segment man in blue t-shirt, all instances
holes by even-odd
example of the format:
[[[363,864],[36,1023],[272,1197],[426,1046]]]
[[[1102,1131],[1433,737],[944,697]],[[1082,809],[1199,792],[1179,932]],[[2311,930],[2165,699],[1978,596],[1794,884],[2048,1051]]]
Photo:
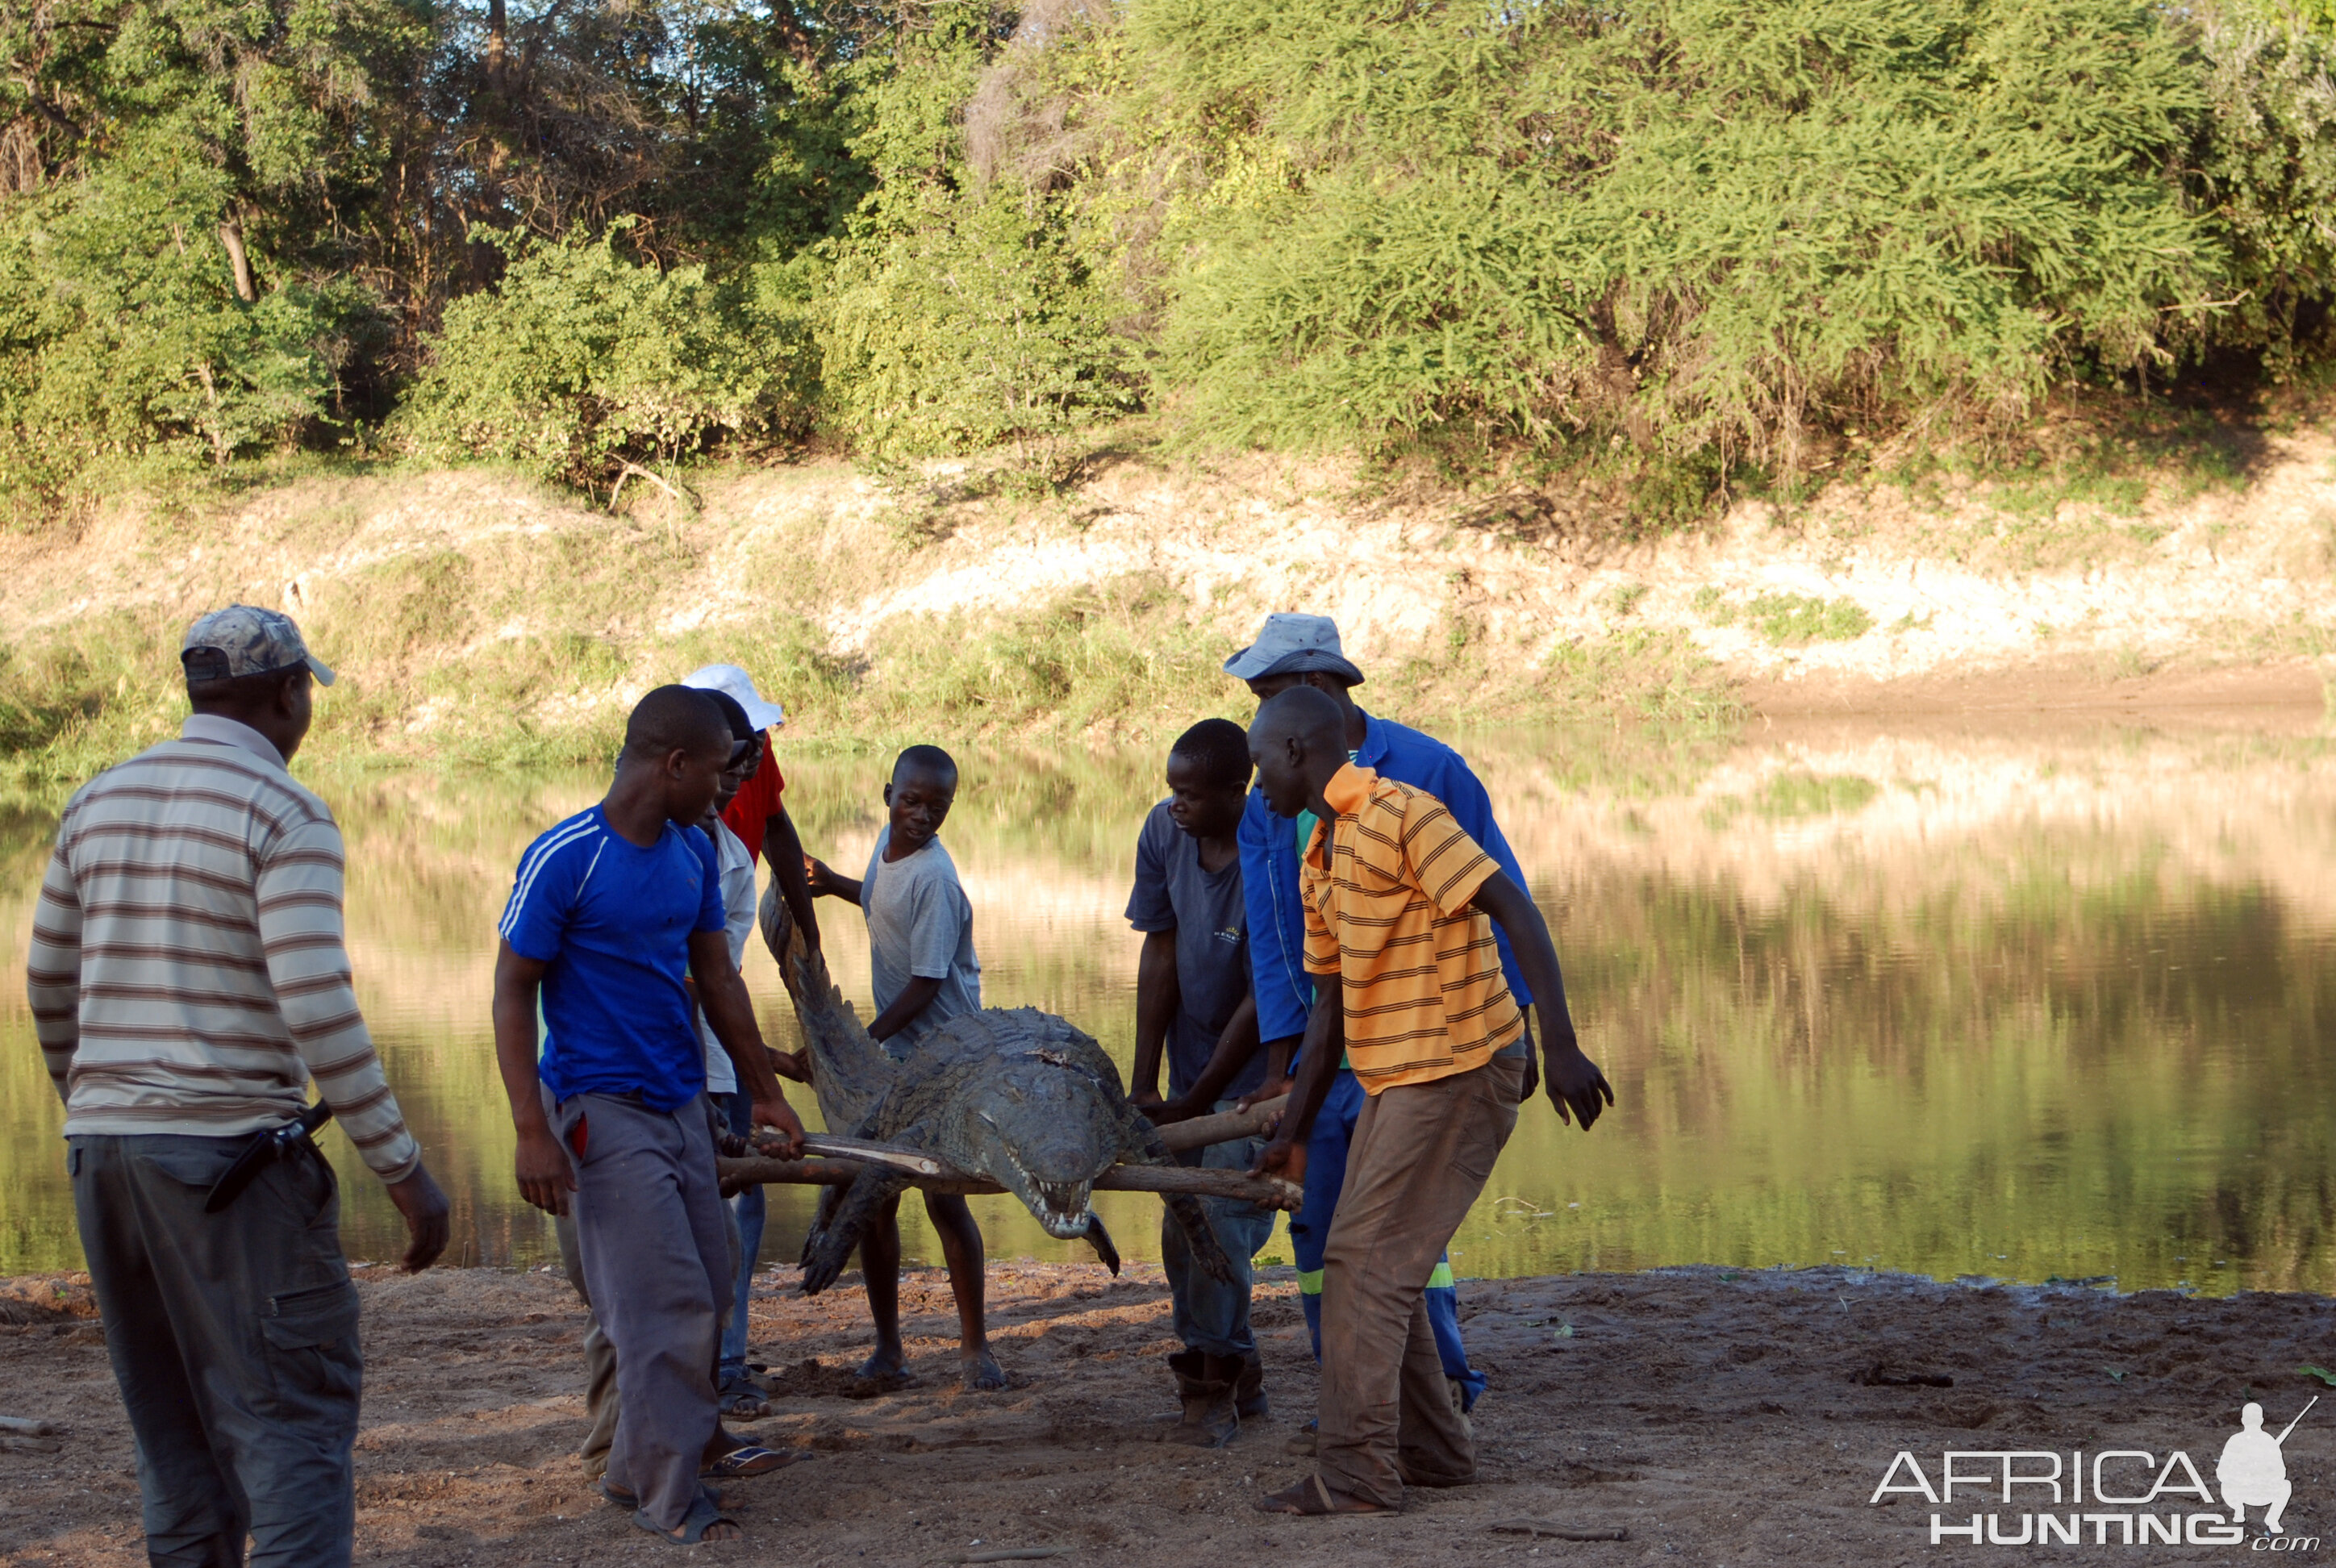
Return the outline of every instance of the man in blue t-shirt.
[[[556,1215],[573,1210],[589,1295],[616,1350],[620,1412],[601,1487],[612,1500],[633,1505],[635,1524],[678,1543],[740,1537],[699,1481],[700,1458],[716,1426],[717,1303],[727,1294],[732,1270],[690,983],[774,1149],[799,1154],[803,1128],[780,1088],[726,940],[717,856],[696,822],[711,805],[733,743],[724,713],[702,693],[671,685],[650,691],[632,711],[611,789],[600,803],[543,833],[521,857],[501,929],[494,1003],[496,1050],[517,1130],[516,1177],[528,1202]],[[538,1004],[547,1030],[539,1061]]]
[[[1261,703],[1297,685],[1312,686],[1331,696],[1344,713],[1350,760],[1388,779],[1423,791],[1444,803],[1458,824],[1521,889],[1529,883],[1494,818],[1486,790],[1457,752],[1422,733],[1364,712],[1349,694],[1366,677],[1343,654],[1336,624],[1329,617],[1275,613],[1268,617],[1255,642],[1224,662],[1225,671],[1244,682]],[[1250,794],[1239,833],[1258,1032],[1276,1062],[1290,1060],[1304,1033],[1314,991],[1304,964],[1304,902],[1299,888],[1299,854],[1316,825],[1309,812],[1294,822],[1276,815],[1255,789]],[[1347,1163],[1347,1149],[1367,1096],[1343,1062],[1315,1122],[1308,1153],[1304,1206],[1289,1222],[1302,1303],[1319,1361],[1322,1258]],[[1428,1314],[1446,1377],[1464,1412],[1486,1387],[1484,1376],[1469,1366],[1460,1337],[1453,1271],[1439,1260],[1426,1292]],[[1494,930],[1507,986],[1521,1010],[1533,998],[1503,931]],[[1530,1100],[1539,1079],[1531,1021],[1521,1040],[1503,1053],[1525,1056],[1524,1100]],[[1265,1086],[1253,1099],[1287,1092],[1285,1080]],[[1311,1451],[1302,1437],[1292,1443],[1292,1451]]]

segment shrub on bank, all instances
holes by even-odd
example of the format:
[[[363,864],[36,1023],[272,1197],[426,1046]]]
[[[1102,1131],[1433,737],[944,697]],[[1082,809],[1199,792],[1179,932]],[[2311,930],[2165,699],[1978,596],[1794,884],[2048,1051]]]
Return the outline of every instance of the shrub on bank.
[[[810,414],[809,347],[799,322],[784,312],[763,309],[740,284],[712,279],[702,266],[666,269],[618,254],[616,229],[595,242],[577,238],[520,251],[495,288],[449,305],[428,368],[411,391],[391,429],[392,438],[425,461],[482,456],[513,463],[533,474],[589,488],[620,477],[628,463],[670,463],[720,440],[767,441],[802,431]]]

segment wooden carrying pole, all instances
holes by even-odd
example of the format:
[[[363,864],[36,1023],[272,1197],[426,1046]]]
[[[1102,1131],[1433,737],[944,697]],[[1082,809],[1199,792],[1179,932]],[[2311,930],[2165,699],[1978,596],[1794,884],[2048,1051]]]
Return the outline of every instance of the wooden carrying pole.
[[[1251,1105],[1248,1110],[1217,1113],[1162,1125],[1158,1130],[1163,1144],[1174,1153],[1265,1133],[1276,1121],[1286,1106],[1287,1096]]]
[[[1093,1183],[1097,1190],[1189,1193],[1244,1201],[1293,1212],[1302,1205],[1302,1189],[1286,1180],[1233,1171],[1192,1167],[1118,1164],[1106,1169]],[[959,1193],[996,1193],[1006,1190],[997,1183],[938,1167],[946,1174],[934,1175],[910,1173],[889,1162],[881,1167],[862,1159],[833,1157],[798,1161],[749,1156],[719,1160],[719,1172],[724,1183],[734,1186],[757,1183],[847,1185],[869,1169],[884,1168],[904,1177],[919,1190]]]

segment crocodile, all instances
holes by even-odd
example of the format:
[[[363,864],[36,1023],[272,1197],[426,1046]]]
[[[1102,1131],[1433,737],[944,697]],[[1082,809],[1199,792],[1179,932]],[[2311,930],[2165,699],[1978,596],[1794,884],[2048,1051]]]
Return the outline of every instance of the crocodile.
[[[1089,1203],[1094,1179],[1115,1163],[1173,1164],[1154,1126],[1128,1102],[1117,1068],[1092,1037],[1057,1016],[1032,1008],[985,1009],[950,1020],[898,1060],[871,1037],[830,978],[823,957],[801,942],[774,883],[760,902],[761,934],[778,963],[802,1027],[813,1087],[830,1129],[927,1154],[969,1174],[992,1180],[1021,1201],[1052,1237],[1087,1240],[1114,1275],[1121,1268],[1116,1248]],[[822,1291],[840,1274],[866,1226],[910,1181],[900,1170],[871,1166],[845,1188],[826,1188],[803,1253],[804,1294]],[[1204,1272],[1228,1284],[1236,1277],[1197,1198],[1186,1193],[1162,1194]]]

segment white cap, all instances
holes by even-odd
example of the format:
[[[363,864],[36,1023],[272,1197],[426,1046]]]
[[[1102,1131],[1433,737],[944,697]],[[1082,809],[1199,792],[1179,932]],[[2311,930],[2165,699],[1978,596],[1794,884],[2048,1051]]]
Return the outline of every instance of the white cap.
[[[749,722],[759,729],[784,725],[785,717],[782,706],[763,699],[748,672],[734,664],[713,664],[700,667],[683,678],[680,684],[692,688],[722,692],[735,700],[747,715]]]

